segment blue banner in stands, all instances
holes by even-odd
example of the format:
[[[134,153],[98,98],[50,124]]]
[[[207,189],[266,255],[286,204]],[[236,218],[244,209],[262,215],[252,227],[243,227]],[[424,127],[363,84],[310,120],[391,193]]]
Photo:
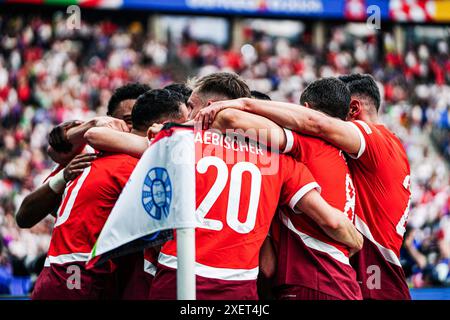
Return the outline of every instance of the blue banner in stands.
[[[176,11],[194,13],[225,14],[257,15],[270,16],[316,17],[327,18],[344,18],[352,20],[361,20],[366,18],[374,12],[369,7],[376,5],[379,10],[382,19],[388,18],[389,0],[336,0],[332,1],[318,0],[173,0],[169,1],[165,0],[124,0],[122,8],[147,9],[165,11]]]

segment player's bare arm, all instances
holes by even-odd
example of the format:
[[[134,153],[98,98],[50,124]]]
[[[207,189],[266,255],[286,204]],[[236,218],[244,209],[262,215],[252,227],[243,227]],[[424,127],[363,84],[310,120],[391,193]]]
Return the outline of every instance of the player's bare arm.
[[[230,108],[222,110],[217,114],[210,127],[225,133],[230,129],[234,131],[237,130],[241,134],[249,138],[263,143],[269,146],[277,147],[280,150],[284,150],[286,146],[286,137],[283,129],[274,122],[267,118],[258,115],[235,109]]]
[[[84,122],[77,120],[65,122],[55,127],[50,131],[49,136],[49,145],[47,149],[47,152],[50,158],[55,162],[61,165],[65,166],[73,159],[75,155],[79,153],[79,147],[74,148],[71,142],[66,139],[66,135],[67,131],[71,129],[80,126]]]
[[[47,182],[26,196],[22,202],[20,207],[16,215],[16,219],[17,225],[21,228],[31,228],[43,219],[49,214],[57,207],[61,200],[62,194],[55,193],[50,187],[48,182]]]
[[[124,153],[135,157],[140,158],[148,147],[148,138],[126,132],[120,131],[107,127],[95,127],[88,130],[84,135],[85,141],[96,150],[99,150],[111,152]]]
[[[325,233],[333,239],[344,244],[349,248],[351,255],[360,250],[363,245],[363,238],[348,218],[346,214],[328,204],[316,190],[312,190],[302,197],[296,206],[296,209],[307,215],[312,219],[323,229]]]
[[[125,121],[111,117],[105,116],[99,116],[85,122],[79,121],[78,120],[66,122],[57,126],[50,132],[49,139],[49,149],[47,150],[50,157],[56,162],[62,165],[66,164],[82,151],[86,143],[84,135],[89,129],[96,127],[106,127],[121,131],[128,132],[129,130]]]
[[[112,129],[118,131],[125,132],[129,132],[128,126],[127,126],[125,121],[118,119],[106,116],[100,116],[102,117],[97,117],[90,120],[77,127],[72,128],[67,130],[66,137],[67,141],[73,145],[75,149],[78,147],[83,146],[86,142],[85,137],[85,133],[90,129],[96,127],[103,127]]]
[[[96,158],[96,154],[83,154],[75,157],[64,170],[52,177],[47,182],[26,196],[20,206],[16,215],[16,221],[19,227],[24,228],[31,228],[50,214],[53,214],[59,205],[67,182],[73,180],[81,174],[85,168],[89,166]]]
[[[196,118],[198,122],[202,122],[204,127],[208,127],[213,123],[214,119],[219,112],[225,109],[231,108],[253,113],[267,118],[273,121],[282,127],[306,134],[317,136],[327,141],[346,152],[350,154],[357,154],[360,148],[360,138],[358,132],[349,122],[331,117],[319,111],[290,103],[274,101],[258,100],[245,98],[240,99],[214,102],[208,107],[200,111]]]

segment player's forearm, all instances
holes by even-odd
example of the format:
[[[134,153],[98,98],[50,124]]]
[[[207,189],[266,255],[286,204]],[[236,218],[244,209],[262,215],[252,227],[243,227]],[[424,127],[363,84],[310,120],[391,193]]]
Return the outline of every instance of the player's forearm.
[[[233,109],[224,109],[218,113],[211,127],[221,131],[222,133],[226,133],[230,130],[268,146],[277,148],[279,150],[284,150],[286,143],[286,138],[282,128],[272,121],[264,117],[239,110]]]
[[[329,116],[319,111],[295,104],[275,101],[266,101],[244,98],[244,111],[252,112],[268,118],[282,127],[287,128],[302,133],[319,137],[348,153],[353,154],[358,152],[360,145],[360,138],[357,132],[348,122],[335,118]]]
[[[322,127],[325,121],[327,116],[317,111],[295,104],[283,102],[259,100],[244,98],[244,111],[254,113],[260,115],[269,119],[281,126],[295,131],[313,135],[320,135],[322,132]]]
[[[317,223],[326,234],[336,241],[346,245],[352,252],[356,252],[362,248],[363,240],[362,236],[356,229],[348,218],[346,214],[328,204],[320,195],[316,190],[313,190],[304,195],[296,205],[296,209],[301,212],[308,215],[313,221]]]
[[[352,223],[345,214],[338,210],[333,208],[335,212],[335,223],[328,225],[321,225],[321,227],[327,235],[336,241],[341,243],[345,245],[354,252],[362,249],[363,243],[363,238],[361,234],[357,230]]]
[[[47,215],[52,213],[58,206],[61,200],[61,195],[57,194],[50,188],[48,182],[43,185],[25,197],[20,206],[16,215],[16,221],[19,227],[24,228],[31,228],[46,217]]]
[[[148,141],[146,137],[142,137],[137,135],[118,131],[110,128],[102,127],[96,127],[90,129],[86,132],[84,137],[89,145],[91,145],[94,149],[104,151],[111,152],[124,153],[135,157],[140,158],[148,147]]]
[[[73,146],[72,150],[78,149],[78,150],[83,148],[86,143],[86,140],[84,136],[87,131],[92,128],[95,127],[95,121],[96,120],[92,119],[88,121],[87,121],[80,125],[69,129],[66,134],[67,139]]]

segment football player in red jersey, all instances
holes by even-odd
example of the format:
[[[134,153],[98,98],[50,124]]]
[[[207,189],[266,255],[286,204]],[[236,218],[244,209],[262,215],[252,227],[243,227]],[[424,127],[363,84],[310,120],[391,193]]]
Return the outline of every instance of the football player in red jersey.
[[[255,143],[209,131],[195,131],[197,166],[197,214],[205,227],[196,229],[196,257],[197,295],[198,299],[257,299],[256,282],[258,271],[260,248],[267,234],[278,203],[301,210],[319,225],[329,237],[344,244],[345,249],[357,250],[362,238],[345,215],[325,202],[317,191],[318,185],[305,166],[289,157],[264,149]],[[235,96],[249,96],[250,91],[244,82],[235,75],[227,73],[217,73],[204,77],[198,81],[188,102],[192,110],[191,117],[195,116],[201,109],[215,101],[226,99]],[[150,299],[176,299],[176,243],[173,239],[164,245],[159,256],[157,272],[150,293]],[[268,173],[265,164],[279,163],[278,170]],[[212,145],[215,152],[209,153]]]
[[[79,121],[78,125],[67,127],[63,125],[56,126],[50,133],[49,138],[49,147],[48,149],[49,155],[56,163],[60,163],[65,160],[70,159],[81,152],[86,144],[84,137],[83,137],[87,130],[94,127],[106,127],[115,129],[119,131],[129,132],[132,126],[131,117],[132,108],[137,98],[142,94],[152,89],[147,85],[139,83],[130,83],[116,89],[108,102],[107,109],[107,116],[100,116],[84,122]]]
[[[44,269],[37,281],[32,295],[32,299],[94,299],[115,298],[117,293],[113,262],[91,270],[86,270],[84,265],[107,218],[129,176],[137,163],[138,159],[125,154],[104,153],[95,160],[80,176],[66,186],[61,204],[59,208]],[[154,122],[159,122],[163,118],[181,121],[184,114],[181,110],[185,107],[183,98],[179,95],[165,90],[153,90],[146,93],[136,100],[132,113],[133,127],[131,133],[136,135],[145,136],[150,125]]]
[[[55,127],[50,134],[48,152],[51,158],[59,164],[52,171],[41,186],[26,196],[17,212],[16,219],[18,225],[22,228],[30,228],[46,217],[50,213],[55,216],[58,207],[61,201],[61,197],[66,185],[82,173],[83,169],[89,166],[96,156],[93,149],[87,145],[85,140],[80,138],[89,128],[102,126],[128,132],[131,125],[131,115],[132,107],[136,99],[142,94],[150,90],[150,87],[144,84],[136,83],[131,83],[116,89],[109,100],[107,108],[107,117],[97,117],[87,122],[77,121],[69,121]],[[140,290],[138,288],[132,292],[147,291],[147,289]],[[145,282],[140,281],[140,287],[144,286]],[[85,154],[78,154],[81,152]]]
[[[330,117],[321,112],[293,104],[269,101],[258,101],[247,99],[215,103],[201,115],[204,122],[211,123],[217,113],[226,108],[235,108],[257,114],[268,118],[282,126],[292,130],[320,137],[346,152],[351,159],[348,161],[354,184],[358,195],[356,199],[355,222],[358,229],[365,237],[364,248],[354,257],[352,264],[356,270],[364,299],[410,299],[410,295],[400,261],[399,255],[409,211],[410,185],[410,169],[406,153],[399,139],[383,125],[379,122],[378,115],[381,100],[377,84],[370,75],[355,74],[339,78],[347,84],[351,94],[349,122]]]
[[[268,233],[273,216],[279,203],[302,211],[319,224],[332,237],[343,243],[351,250],[357,250],[361,244],[362,237],[343,213],[327,204],[316,190],[320,189],[308,169],[301,163],[294,160],[290,157],[273,152],[252,141],[211,131],[195,131],[191,128],[196,146],[196,215],[203,225],[196,228],[196,261],[195,270],[196,276],[197,298],[201,300],[210,299],[258,299],[256,284],[258,269],[260,248]],[[156,275],[150,291],[150,299],[176,299],[176,273],[177,263],[176,238],[164,244],[159,255]]]
[[[331,238],[307,215],[299,215],[285,206],[279,208],[279,215],[275,217],[272,230],[272,239],[275,243],[277,260],[272,258],[272,254],[264,252],[271,249],[270,244],[262,247],[262,270],[272,270],[265,276],[271,278],[275,273],[275,294],[278,299],[297,299],[301,300],[314,299],[361,299],[362,295],[356,279],[356,272],[350,265],[348,248]],[[242,129],[246,132],[251,132],[254,128],[264,129],[263,133],[272,130],[273,139],[268,141],[307,166],[322,189],[321,195],[329,204],[345,213],[350,221],[353,221],[355,208],[355,190],[345,158],[340,150],[321,139],[306,135],[301,135],[287,130],[283,133],[282,128],[267,119],[237,110],[231,110],[218,114],[211,126],[222,131],[229,129]],[[343,82],[334,78],[324,78],[311,83],[302,93],[300,103],[324,112],[331,116],[342,119],[347,118],[350,102],[350,92]]]
[[[16,216],[16,220],[19,226],[23,228],[30,228],[43,219],[49,214],[56,210],[61,200],[61,195],[66,184],[72,180],[81,173],[84,168],[86,168],[95,157],[92,148],[86,148],[86,155],[77,156],[83,149],[86,145],[86,141],[80,138],[90,127],[105,126],[127,131],[131,123],[131,109],[137,97],[151,88],[145,84],[133,83],[120,87],[115,90],[108,103],[107,112],[108,117],[97,117],[87,122],[77,121],[69,121],[55,127],[51,132],[49,138],[49,144],[48,152],[52,159],[58,164],[44,181],[43,185],[26,196],[18,210]],[[70,132],[71,134],[70,139],[66,136]]]
[[[66,183],[71,181],[77,177],[85,168],[89,166],[92,161],[96,159],[97,155],[92,153],[88,153],[75,156],[66,167],[58,165],[52,171],[48,177],[44,180],[43,184],[34,191],[27,195],[22,202],[16,214],[16,219],[17,225],[21,228],[30,228],[34,226],[46,217],[50,213],[54,214],[54,212],[60,203],[62,194],[65,188]]]

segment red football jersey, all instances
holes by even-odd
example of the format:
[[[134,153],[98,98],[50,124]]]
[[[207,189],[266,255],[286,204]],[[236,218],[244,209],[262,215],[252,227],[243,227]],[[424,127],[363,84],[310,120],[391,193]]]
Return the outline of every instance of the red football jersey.
[[[81,175],[67,184],[60,206],[59,206],[46,261],[44,266],[50,269],[45,276],[39,277],[38,282],[46,281],[54,277],[49,274],[54,267],[54,273],[61,273],[61,266],[69,264],[77,264],[81,266],[86,262],[104,224],[138,160],[130,156],[122,154],[107,154],[93,161],[90,166],[85,169]],[[67,288],[65,284],[54,283],[46,283],[46,285],[41,285],[37,287],[49,292],[34,292],[33,296],[38,299],[51,296],[52,287],[60,294],[64,294],[64,289],[62,292],[55,289]],[[103,272],[110,272],[111,263],[106,267],[99,270],[93,270],[90,274],[96,271]],[[82,285],[89,286],[86,279]],[[62,277],[60,281],[66,281]]]
[[[364,248],[355,256],[353,262],[358,274],[364,298],[379,299],[411,299],[399,258],[402,242],[409,211],[410,194],[410,168],[406,153],[400,140],[383,125],[371,124],[361,121],[353,121],[353,125],[358,132],[361,140],[361,146],[359,152],[349,163],[349,167],[352,173],[355,186],[357,191],[355,225],[365,238]]]
[[[278,204],[293,207],[308,192],[319,187],[306,167],[287,156],[274,153],[251,141],[246,141],[242,138],[230,137],[211,131],[195,131],[196,157],[196,214],[203,227],[196,229],[196,256],[197,298],[202,299],[257,299],[256,280],[258,275],[259,255],[260,248],[269,231],[270,225]],[[150,297],[156,299],[175,298],[175,283],[168,293],[161,284],[167,284],[173,275],[164,276],[167,272],[167,268],[176,269],[176,240],[171,240],[163,246],[158,261],[159,268],[152,285]]]
[[[43,184],[45,184],[50,178],[54,176],[62,170],[66,168],[64,166],[60,164],[56,164],[51,170],[50,174],[44,179]],[[89,145],[86,145],[82,151],[81,154],[90,153],[99,153]]]
[[[298,214],[285,206],[280,208],[278,218],[274,220],[273,229],[276,238],[278,261],[276,285],[286,289],[290,286],[301,286],[316,290],[339,299],[362,299],[361,293],[356,278],[356,274],[349,261],[347,247],[331,238],[310,218],[304,214]],[[295,159],[305,164],[321,187],[323,198],[332,206],[342,211],[353,221],[355,206],[355,190],[345,158],[340,150],[319,138],[294,133],[289,130],[285,130],[287,141],[285,153],[289,153]],[[278,293],[283,296],[283,291]]]
[[[122,154],[114,154],[101,157],[93,161],[90,166],[86,168],[80,176],[68,183],[64,192],[62,201],[57,212],[57,216],[48,253],[48,263],[63,263],[75,261],[86,261],[106,220],[136,164],[138,159]]]

